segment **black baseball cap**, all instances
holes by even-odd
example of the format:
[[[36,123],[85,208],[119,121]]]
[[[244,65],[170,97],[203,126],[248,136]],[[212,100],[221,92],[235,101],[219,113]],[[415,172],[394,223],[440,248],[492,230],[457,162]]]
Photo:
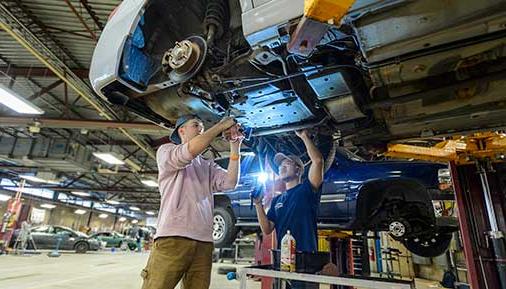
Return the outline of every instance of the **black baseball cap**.
[[[178,133],[178,129],[187,122],[193,119],[198,119],[196,120],[203,121],[196,115],[192,114],[189,114],[181,116],[176,120],[175,128],[173,132],[171,133],[170,138],[171,141],[176,144],[181,144],[181,140]]]

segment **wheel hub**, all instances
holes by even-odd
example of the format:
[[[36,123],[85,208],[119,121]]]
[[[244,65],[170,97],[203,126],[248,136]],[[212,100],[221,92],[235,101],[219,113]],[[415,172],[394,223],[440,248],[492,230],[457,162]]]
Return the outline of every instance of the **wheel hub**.
[[[390,223],[389,228],[389,233],[393,236],[398,238],[403,237],[406,233],[406,228],[404,224],[398,221],[394,221]]]
[[[215,215],[213,218],[213,240],[216,241],[222,239],[225,234],[225,230],[226,226],[224,218],[220,215]]]
[[[183,67],[190,59],[194,51],[192,43],[188,40],[185,40],[180,42],[176,42],[176,44],[168,53],[168,64],[171,68],[176,69]]]

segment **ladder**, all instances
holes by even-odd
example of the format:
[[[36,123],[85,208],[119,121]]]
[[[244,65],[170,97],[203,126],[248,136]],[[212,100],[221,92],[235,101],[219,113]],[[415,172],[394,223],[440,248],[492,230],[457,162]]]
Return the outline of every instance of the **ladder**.
[[[368,248],[367,237],[367,233],[354,233],[352,237],[350,237],[349,242],[349,259],[348,257],[349,262],[348,267],[351,275],[358,276],[370,276],[370,268]]]

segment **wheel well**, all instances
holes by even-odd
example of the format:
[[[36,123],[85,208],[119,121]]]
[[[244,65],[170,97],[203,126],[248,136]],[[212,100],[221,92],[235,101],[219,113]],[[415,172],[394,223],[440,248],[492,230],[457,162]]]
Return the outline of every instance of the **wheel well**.
[[[373,181],[366,184],[360,189],[357,201],[356,210],[356,222],[358,226],[363,225],[370,220],[371,215],[375,212],[379,210],[387,204],[396,201],[410,203],[422,203],[426,205],[432,215],[433,215],[433,211],[431,200],[426,188],[418,182],[411,180],[382,180],[380,181]]]
[[[230,199],[226,196],[222,195],[215,195],[214,198],[214,206],[217,207],[222,207],[231,209],[232,208]]]

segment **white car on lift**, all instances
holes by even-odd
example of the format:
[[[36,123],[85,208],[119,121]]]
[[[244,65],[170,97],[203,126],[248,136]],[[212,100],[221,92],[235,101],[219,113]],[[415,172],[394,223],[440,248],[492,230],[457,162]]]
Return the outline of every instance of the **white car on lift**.
[[[305,0],[125,0],[116,9],[102,33],[94,53],[90,71],[90,79],[95,92],[112,103],[122,105],[154,122],[170,126],[180,113],[199,113],[207,121],[214,121],[229,112],[240,118],[243,124],[255,129],[258,136],[318,125],[326,127],[327,134],[337,131],[343,139],[357,145],[384,143],[392,140],[461,132],[472,129],[499,127],[505,125],[505,108],[496,104],[504,101],[505,78],[503,74],[506,40],[506,26],[502,24],[506,13],[501,0],[459,1],[356,0],[340,23],[329,25],[303,18]]]

